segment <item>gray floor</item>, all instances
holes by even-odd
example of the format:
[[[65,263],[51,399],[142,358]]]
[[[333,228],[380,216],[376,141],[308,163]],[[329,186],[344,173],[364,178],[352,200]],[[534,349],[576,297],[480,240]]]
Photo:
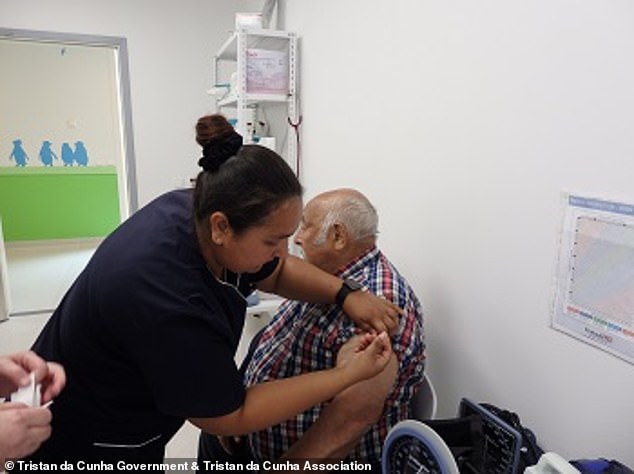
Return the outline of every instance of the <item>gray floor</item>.
[[[32,344],[48,318],[49,314],[39,314],[37,315],[28,315],[11,317],[7,320],[0,322],[0,354],[7,354],[28,349]],[[167,446],[166,453],[166,458],[182,458],[193,459],[196,455],[199,430],[189,423],[186,423]]]

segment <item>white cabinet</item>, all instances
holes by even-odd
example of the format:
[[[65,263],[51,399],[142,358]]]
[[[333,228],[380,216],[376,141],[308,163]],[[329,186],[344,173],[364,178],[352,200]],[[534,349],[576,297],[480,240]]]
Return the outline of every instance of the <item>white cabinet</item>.
[[[257,143],[262,132],[268,137],[273,137],[276,151],[285,158],[291,167],[297,172],[298,113],[297,108],[297,36],[291,32],[263,29],[240,29],[234,32],[214,56],[213,67],[213,80],[217,112],[222,113],[230,119],[235,119],[235,128],[244,138],[245,143]],[[260,142],[268,146],[272,140]]]

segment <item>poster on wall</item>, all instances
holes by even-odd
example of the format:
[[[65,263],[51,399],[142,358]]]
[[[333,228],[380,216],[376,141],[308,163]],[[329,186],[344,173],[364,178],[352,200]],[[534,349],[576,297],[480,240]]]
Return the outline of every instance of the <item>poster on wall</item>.
[[[564,193],[563,198],[563,217],[557,274],[556,290],[552,312],[552,327],[617,356],[634,364],[634,204]]]

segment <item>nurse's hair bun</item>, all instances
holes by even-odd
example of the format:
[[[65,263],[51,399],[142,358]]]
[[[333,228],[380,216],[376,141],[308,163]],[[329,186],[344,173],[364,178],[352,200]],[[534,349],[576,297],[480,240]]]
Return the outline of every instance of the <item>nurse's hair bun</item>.
[[[214,114],[200,118],[196,126],[196,140],[203,148],[203,155],[198,161],[198,165],[202,167],[204,171],[215,173],[223,163],[236,154],[242,146],[243,142],[242,136],[235,132],[232,126],[225,117],[219,114]]]
[[[242,146],[243,140],[241,136],[233,130],[229,135],[211,139],[203,148],[203,156],[198,161],[198,165],[202,167],[204,171],[211,172],[215,172],[225,161],[234,156]]]

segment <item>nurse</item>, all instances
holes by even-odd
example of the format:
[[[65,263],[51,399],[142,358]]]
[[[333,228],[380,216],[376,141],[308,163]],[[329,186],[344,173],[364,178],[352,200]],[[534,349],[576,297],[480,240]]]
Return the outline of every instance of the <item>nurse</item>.
[[[396,328],[399,310],[392,304],[364,291],[346,291],[343,308],[361,329],[372,330],[350,360],[333,368],[244,388],[233,359],[243,327],[247,295],[257,288],[289,298],[332,304],[343,285],[343,281],[287,254],[288,240],[297,227],[302,213],[301,185],[285,161],[274,152],[256,145],[242,146],[242,140],[223,116],[214,115],[201,118],[197,125],[197,141],[204,149],[194,190],[178,190],[165,193],[134,214],[104,240],[51,317],[32,348],[45,359],[60,362],[66,368],[67,386],[51,407],[53,413],[52,436],[33,456],[34,461],[162,462],[165,445],[187,419],[208,433],[237,436],[280,422],[330,398],[356,382],[380,373],[389,360],[391,349],[387,332]]]

